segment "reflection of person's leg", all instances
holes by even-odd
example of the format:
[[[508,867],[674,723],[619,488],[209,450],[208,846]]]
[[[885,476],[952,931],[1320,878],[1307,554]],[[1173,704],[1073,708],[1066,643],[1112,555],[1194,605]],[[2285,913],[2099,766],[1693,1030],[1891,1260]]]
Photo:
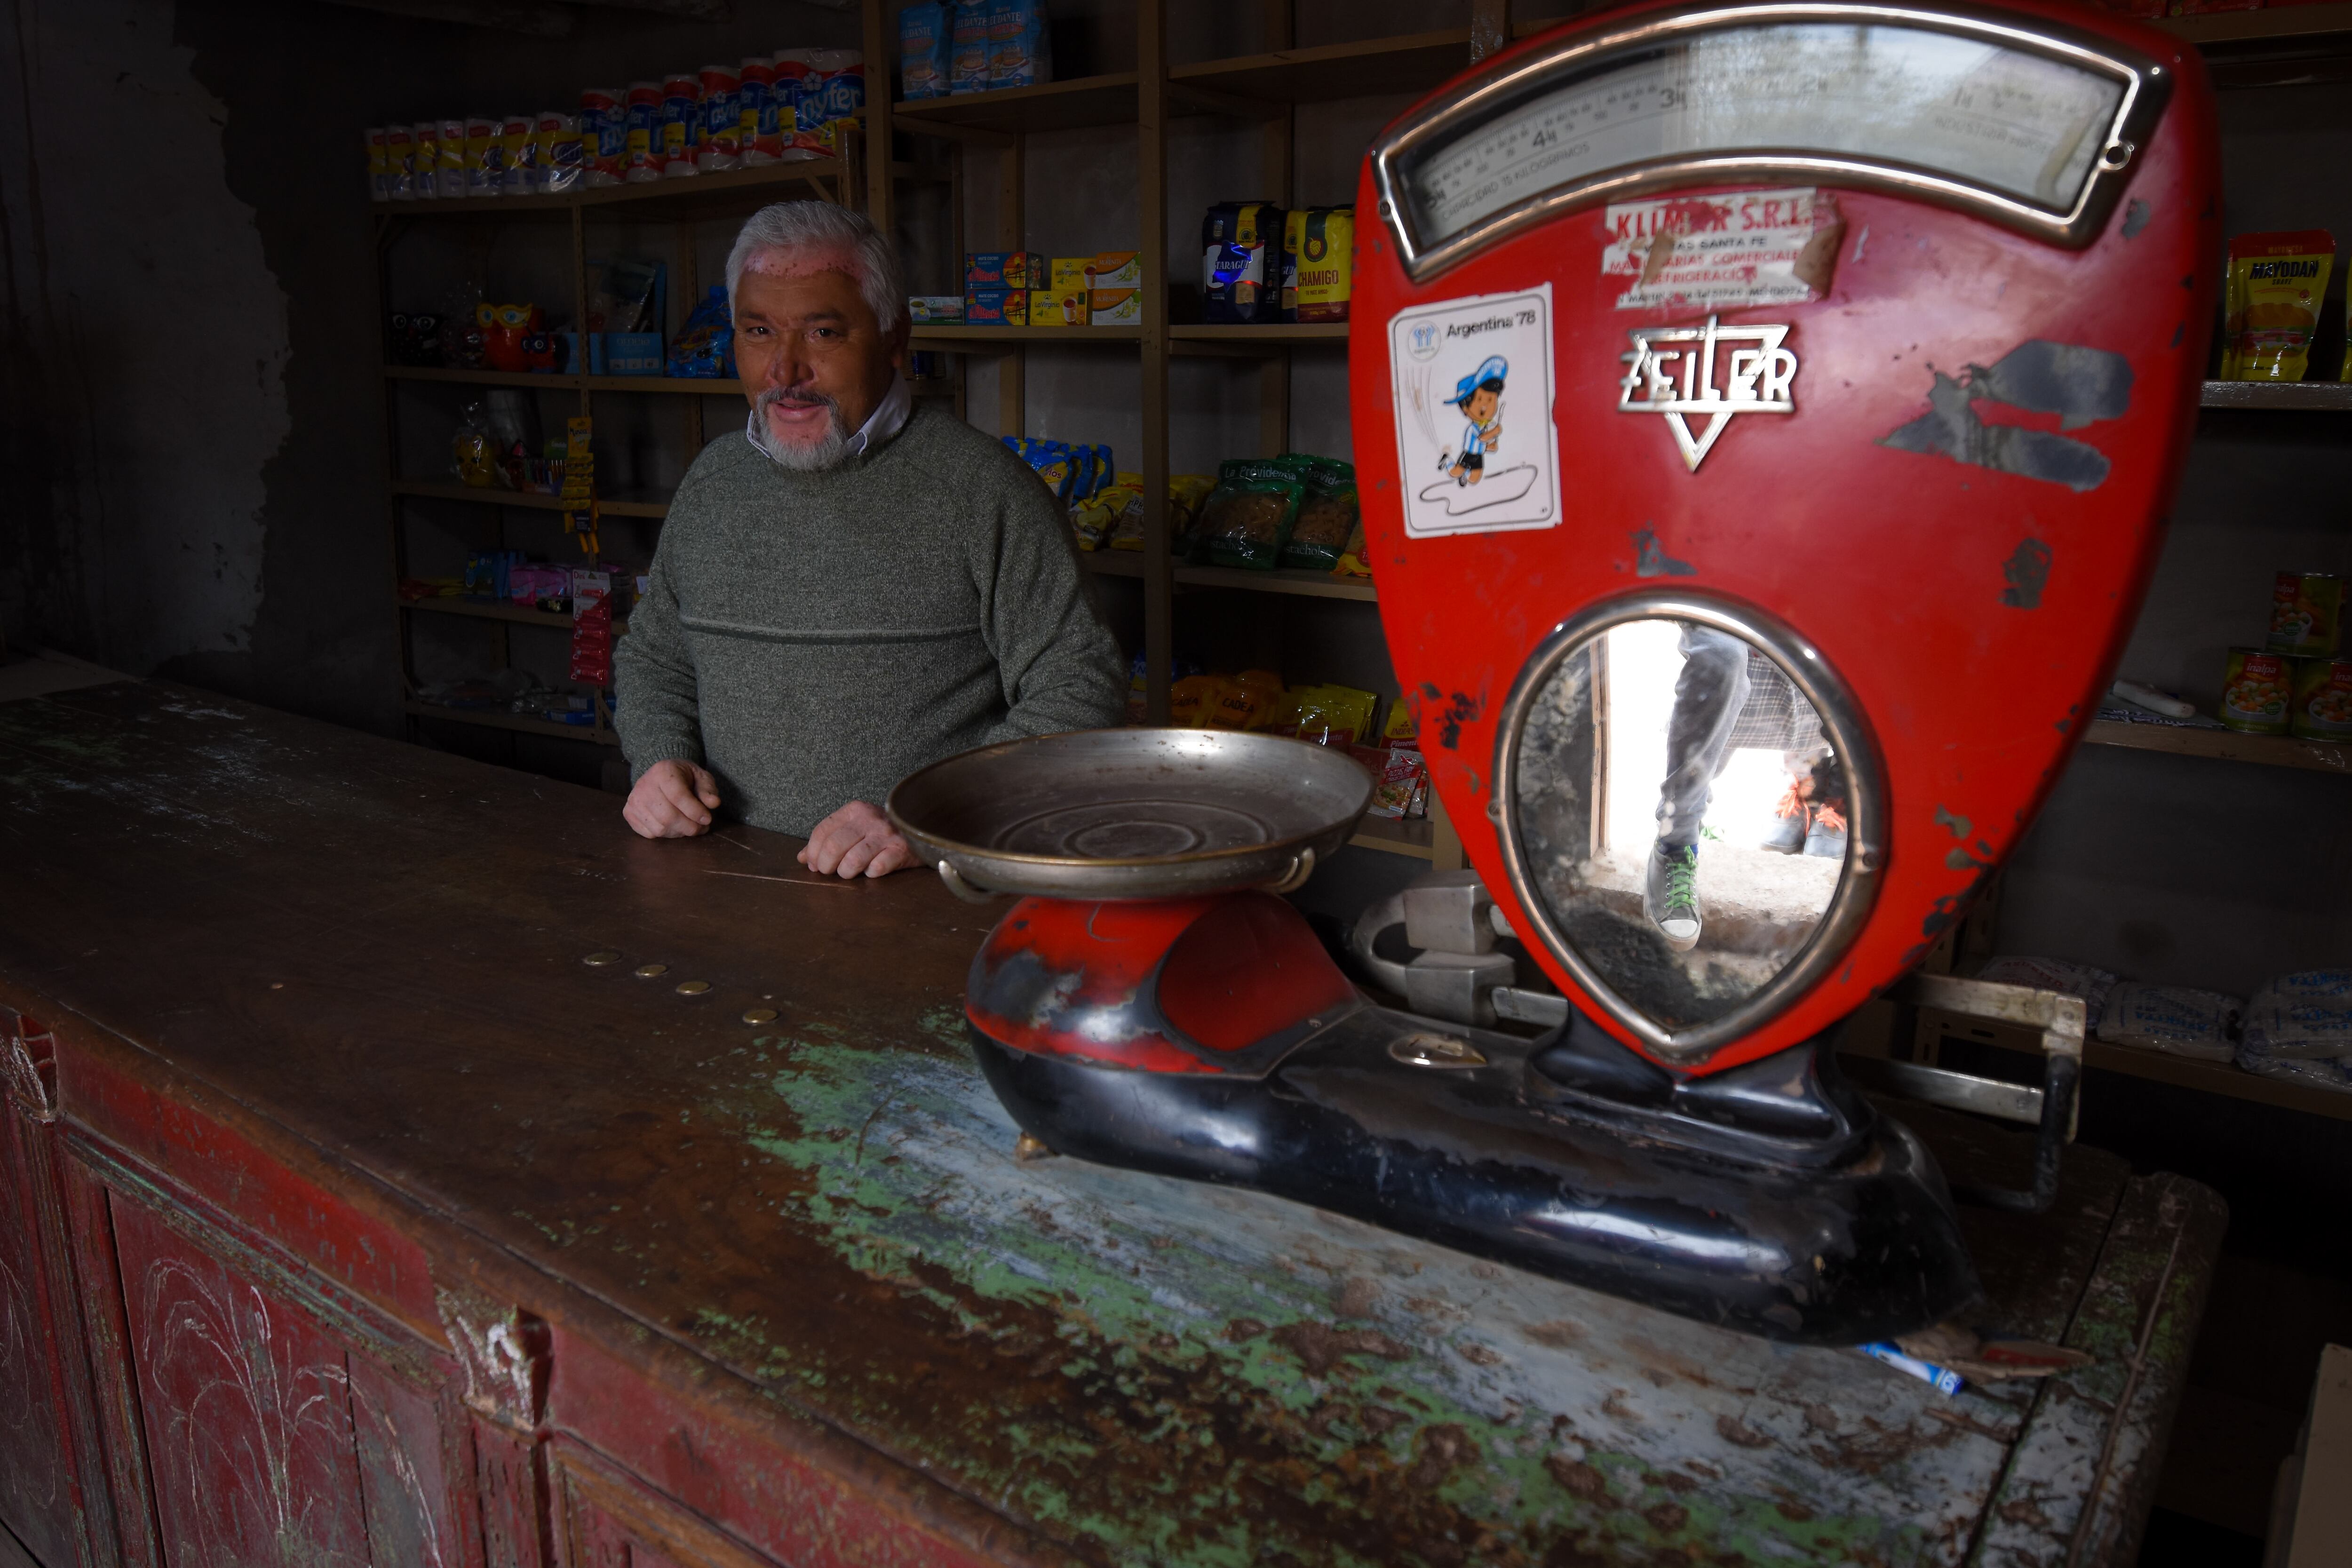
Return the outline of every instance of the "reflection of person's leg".
[[[1657,810],[1659,831],[1649,858],[1644,882],[1644,911],[1672,948],[1685,952],[1697,943],[1701,921],[1696,886],[1697,843],[1715,779],[1727,761],[1728,742],[1748,692],[1747,645],[1728,634],[1685,624],[1677,645],[1685,660],[1677,680],[1666,733],[1667,769]]]
[[[1695,846],[1710,800],[1712,784],[1727,762],[1728,742],[1749,689],[1746,645],[1733,635],[1685,624],[1678,644],[1685,660],[1676,683],[1666,734],[1667,770],[1657,809],[1658,842],[1673,847]]]

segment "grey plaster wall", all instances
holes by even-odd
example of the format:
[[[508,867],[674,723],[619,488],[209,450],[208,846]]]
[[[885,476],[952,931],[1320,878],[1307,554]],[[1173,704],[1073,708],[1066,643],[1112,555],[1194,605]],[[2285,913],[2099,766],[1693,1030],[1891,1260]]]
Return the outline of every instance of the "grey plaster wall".
[[[788,47],[857,44],[856,12],[777,0],[745,0],[723,26],[590,9],[569,39],[535,39],[295,0],[0,0],[0,258],[6,287],[0,329],[0,635],[387,732],[397,725],[394,617],[389,604],[373,226],[360,154],[362,128],[391,120],[572,105],[582,87]]]

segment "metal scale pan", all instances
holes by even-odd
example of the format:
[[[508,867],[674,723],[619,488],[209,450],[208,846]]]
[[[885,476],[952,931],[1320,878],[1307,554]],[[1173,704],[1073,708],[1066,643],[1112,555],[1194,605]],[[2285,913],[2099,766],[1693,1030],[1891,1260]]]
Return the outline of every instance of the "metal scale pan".
[[[1316,866],[1343,844],[1370,803],[1374,784],[1365,769],[1342,752],[1287,738],[1229,731],[1122,728],[1048,735],[984,747],[941,761],[900,781],[885,802],[889,819],[959,896],[978,900],[1001,893],[1096,900],[1197,897],[1253,888],[1285,893],[1305,883]]]

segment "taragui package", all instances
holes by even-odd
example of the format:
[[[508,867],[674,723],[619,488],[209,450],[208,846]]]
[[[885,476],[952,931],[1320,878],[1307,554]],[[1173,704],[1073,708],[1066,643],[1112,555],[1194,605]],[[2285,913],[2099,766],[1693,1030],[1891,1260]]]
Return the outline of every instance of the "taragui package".
[[[950,7],[935,0],[919,0],[898,13],[903,99],[911,101],[947,95],[952,39]]]
[[[1266,202],[1222,203],[1209,209],[1202,229],[1202,317],[1209,323],[1271,323],[1281,320],[1279,246],[1285,220],[1284,209]]]
[[[2229,247],[2223,380],[2300,382],[2305,374],[2309,349],[2332,267],[2335,245],[2326,231],[2252,233],[2232,237]]]
[[[1276,565],[1305,496],[1306,485],[1295,470],[1274,460],[1237,459],[1221,465],[1219,482],[1202,507],[1196,532],[1210,563],[1221,566],[1269,569]]]
[[[956,95],[983,91],[990,87],[989,61],[992,0],[956,0],[951,18],[949,92]]]
[[[988,84],[992,89],[1034,86],[1052,81],[1051,34],[1045,0],[992,0],[989,9],[989,59]]]
[[[2352,1058],[2352,969],[2305,971],[2280,976],[2266,984],[2248,1003],[2239,1061],[2243,1067],[2252,1060],[2340,1060]]]

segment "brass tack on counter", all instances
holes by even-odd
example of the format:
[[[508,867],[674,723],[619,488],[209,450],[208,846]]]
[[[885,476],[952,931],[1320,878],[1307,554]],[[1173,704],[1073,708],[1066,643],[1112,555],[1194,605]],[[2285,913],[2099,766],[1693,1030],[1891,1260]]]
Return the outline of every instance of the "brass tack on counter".
[[[623,955],[616,951],[605,950],[590,953],[583,958],[583,963],[590,966],[606,966],[618,963]]]
[[[757,1025],[773,1021],[779,1015],[776,1009],[766,1007],[754,1007],[745,1011],[740,1017],[745,1024]]]
[[[657,977],[667,973],[668,967],[666,963],[649,963],[639,966],[633,973],[639,977],[649,978]]]
[[[702,980],[690,980],[677,984],[676,990],[678,994],[686,995],[699,995],[711,990],[711,983]]]

